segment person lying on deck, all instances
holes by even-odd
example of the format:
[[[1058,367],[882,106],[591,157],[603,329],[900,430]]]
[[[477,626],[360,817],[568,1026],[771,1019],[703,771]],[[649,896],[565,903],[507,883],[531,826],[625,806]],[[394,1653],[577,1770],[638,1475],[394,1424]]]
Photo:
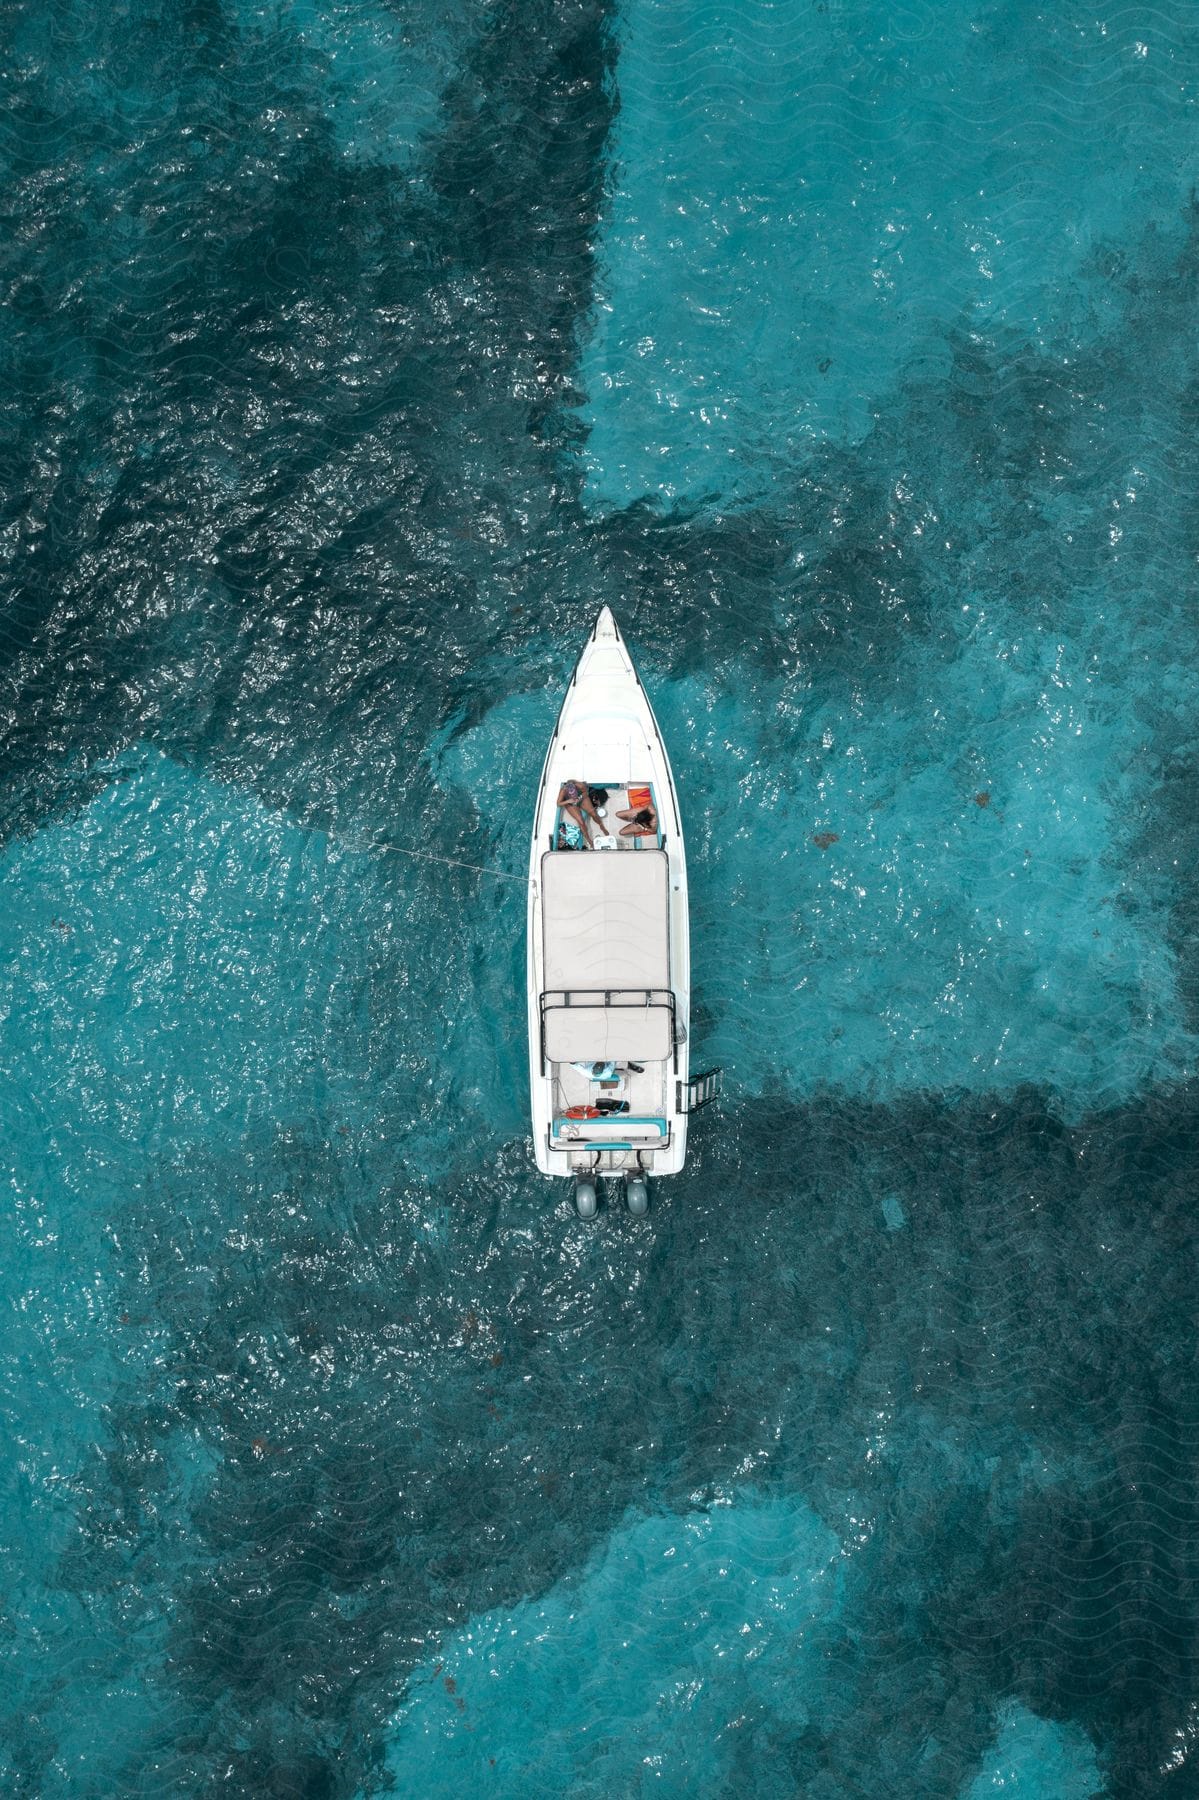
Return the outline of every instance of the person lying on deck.
[[[557,804],[580,828],[587,848],[593,848],[592,836],[588,820],[595,824],[602,835],[606,829],[590,798],[587,785],[575,780],[567,780],[560,787]]]
[[[629,822],[622,826],[621,835],[633,837],[657,835],[658,826],[656,814],[652,805],[646,805],[636,809],[628,809],[620,811],[616,815],[618,819]]]

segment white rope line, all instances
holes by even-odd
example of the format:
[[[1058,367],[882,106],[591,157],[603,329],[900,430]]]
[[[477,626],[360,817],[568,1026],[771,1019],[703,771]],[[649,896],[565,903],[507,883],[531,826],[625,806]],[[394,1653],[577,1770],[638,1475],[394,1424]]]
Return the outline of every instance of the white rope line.
[[[338,842],[355,849],[385,851],[424,860],[431,860],[450,866],[460,867],[497,878],[509,880],[528,886],[529,877],[469,862],[380,840],[355,840],[342,837],[338,834],[328,833]]]

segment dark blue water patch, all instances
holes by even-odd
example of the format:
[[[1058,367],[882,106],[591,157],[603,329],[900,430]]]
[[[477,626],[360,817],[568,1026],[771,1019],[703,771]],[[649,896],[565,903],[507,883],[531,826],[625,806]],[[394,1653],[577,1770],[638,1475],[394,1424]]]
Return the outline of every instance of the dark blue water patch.
[[[623,597],[630,635],[673,673],[726,677],[733,664],[791,678],[804,689],[850,679],[867,683],[874,694],[895,688],[905,649],[934,629],[941,597],[940,571],[929,568],[923,550],[897,547],[894,501],[888,485],[894,474],[880,459],[831,448],[815,451],[782,504],[727,511],[717,506],[669,510],[642,502],[608,518],[597,530],[609,587]]]
[[[563,450],[578,435],[566,388],[578,316],[590,301],[591,234],[601,191],[611,55],[602,6],[491,12],[484,24],[463,18],[443,47],[442,96],[416,164],[349,157],[326,108],[326,61],[287,22],[247,24],[219,7],[202,16],[152,12],[134,48],[111,21],[95,53],[104,81],[83,81],[74,50],[91,27],[42,36],[29,18],[8,178],[28,228],[5,256],[13,294],[4,403],[11,583],[0,650],[9,664],[4,741],[9,828],[37,819],[76,763],[142,737],[240,773],[265,793],[289,799],[332,754],[346,767],[348,726],[378,788],[382,741],[402,740],[414,705],[421,721],[408,760],[436,722],[447,682],[491,647],[508,608],[542,603],[567,564],[566,529],[554,521]]]
[[[475,274],[511,327],[509,364],[500,374],[515,396],[528,400],[527,430],[559,449],[576,444],[582,429],[568,410],[579,398],[572,386],[581,319],[593,301],[595,238],[607,170],[608,136],[616,105],[614,78],[616,47],[609,6],[586,0],[563,6],[542,2],[531,7],[513,7],[486,22],[478,47],[463,75],[449,84],[443,99],[445,122],[428,178],[445,211],[455,262]]]
[[[1130,847],[1129,863],[1139,889],[1165,888],[1171,895],[1167,938],[1177,960],[1179,995],[1193,1028],[1199,1017],[1199,884],[1187,873],[1199,867],[1199,755],[1183,744],[1162,742],[1151,754],[1154,782],[1148,816]]]
[[[1190,1173],[1196,1098],[1180,1091],[1065,1128],[1032,1089],[1003,1102],[913,1100],[893,1107],[777,1101],[735,1109],[701,1137],[688,1173],[660,1191],[651,1229],[612,1212],[588,1233],[556,1212],[512,1145],[468,1179],[430,1184],[298,1126],[156,1174],[113,1218],[102,1265],[110,1393],[94,1449],[65,1440],[62,1473],[30,1490],[30,1529],[62,1538],[49,1590],[57,1631],[31,1634],[9,1677],[19,1698],[13,1750],[32,1792],[59,1792],[57,1769],[74,1767],[73,1792],[154,1791],[152,1770],[190,1792],[221,1778],[233,1793],[372,1791],[384,1726],[410,1668],[435,1656],[439,1633],[543,1591],[584,1563],[630,1510],[687,1513],[745,1493],[801,1500],[841,1542],[851,1580],[846,1610],[820,1628],[832,1669],[827,1711],[798,1734],[764,1715],[754,1732],[786,1779],[933,1796],[955,1793],[984,1751],[995,1707],[1016,1697],[1036,1715],[1086,1727],[1114,1794],[1154,1794],[1193,1695],[1196,1419]],[[102,1747],[82,1747],[74,1715],[94,1709],[97,1682],[126,1686],[145,1685]],[[90,1647],[70,1674],[56,1649],[68,1620]],[[903,1228],[889,1230],[881,1199],[899,1199]]]

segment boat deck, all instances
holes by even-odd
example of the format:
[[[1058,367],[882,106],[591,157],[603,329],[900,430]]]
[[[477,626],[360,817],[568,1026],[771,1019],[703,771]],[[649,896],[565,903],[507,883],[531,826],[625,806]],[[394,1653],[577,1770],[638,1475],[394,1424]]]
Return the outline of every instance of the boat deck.
[[[597,1134],[622,1138],[621,1121],[628,1120],[628,1135],[640,1140],[654,1135],[655,1121],[660,1121],[665,1133],[673,1062],[646,1056],[594,1065],[587,1062],[550,1062],[549,1067],[553,1089],[553,1130],[588,1139],[596,1129],[596,1120],[567,1121],[570,1107],[591,1107],[608,1099],[625,1103],[625,1111],[605,1115]],[[641,968],[635,979],[604,967],[594,975],[585,944],[579,950],[569,948],[568,962],[590,973],[579,977],[604,988],[631,985],[636,991],[666,977],[666,969]],[[605,823],[620,824],[614,815],[628,806],[628,787],[609,788]],[[624,837],[616,842],[617,850],[655,850],[660,837],[654,831],[647,837]],[[653,937],[647,924],[636,933],[644,954]],[[616,941],[625,940],[625,948],[617,953],[627,960],[629,931],[622,931]],[[571,888],[583,876],[583,886],[589,887],[580,865],[570,883]],[[650,799],[655,803],[651,784],[634,782],[631,787],[650,787]],[[555,970],[561,982],[568,978],[566,970]],[[605,1078],[596,1075],[596,1068],[605,1070]]]
[[[615,1080],[600,1083],[573,1064],[552,1064],[553,1086],[553,1113],[563,1117],[571,1106],[594,1105],[599,1099],[627,1101],[631,1117],[662,1114],[666,1105],[668,1064],[660,1062],[645,1064],[640,1071],[631,1070],[628,1064],[617,1063]]]
[[[604,824],[617,841],[613,847],[618,849],[661,848],[663,841],[661,826],[661,813],[654,785],[650,780],[614,785],[605,782],[591,781],[590,786],[607,788],[608,796],[603,808]],[[629,793],[638,790],[649,790],[651,804],[658,822],[658,830],[641,836],[622,836],[624,823],[617,816],[620,811],[630,810]],[[557,848],[577,848],[564,840],[564,832],[577,832],[577,828],[562,808],[558,808],[555,816],[554,843]]]

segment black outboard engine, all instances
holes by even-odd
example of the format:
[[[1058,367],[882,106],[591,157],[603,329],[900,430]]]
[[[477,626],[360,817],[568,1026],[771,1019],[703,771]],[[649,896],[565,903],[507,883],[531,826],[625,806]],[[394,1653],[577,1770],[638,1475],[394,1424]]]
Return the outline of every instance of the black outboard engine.
[[[638,1173],[627,1178],[625,1185],[625,1198],[628,1211],[633,1216],[642,1216],[647,1212],[649,1201],[647,1180],[643,1174]]]

